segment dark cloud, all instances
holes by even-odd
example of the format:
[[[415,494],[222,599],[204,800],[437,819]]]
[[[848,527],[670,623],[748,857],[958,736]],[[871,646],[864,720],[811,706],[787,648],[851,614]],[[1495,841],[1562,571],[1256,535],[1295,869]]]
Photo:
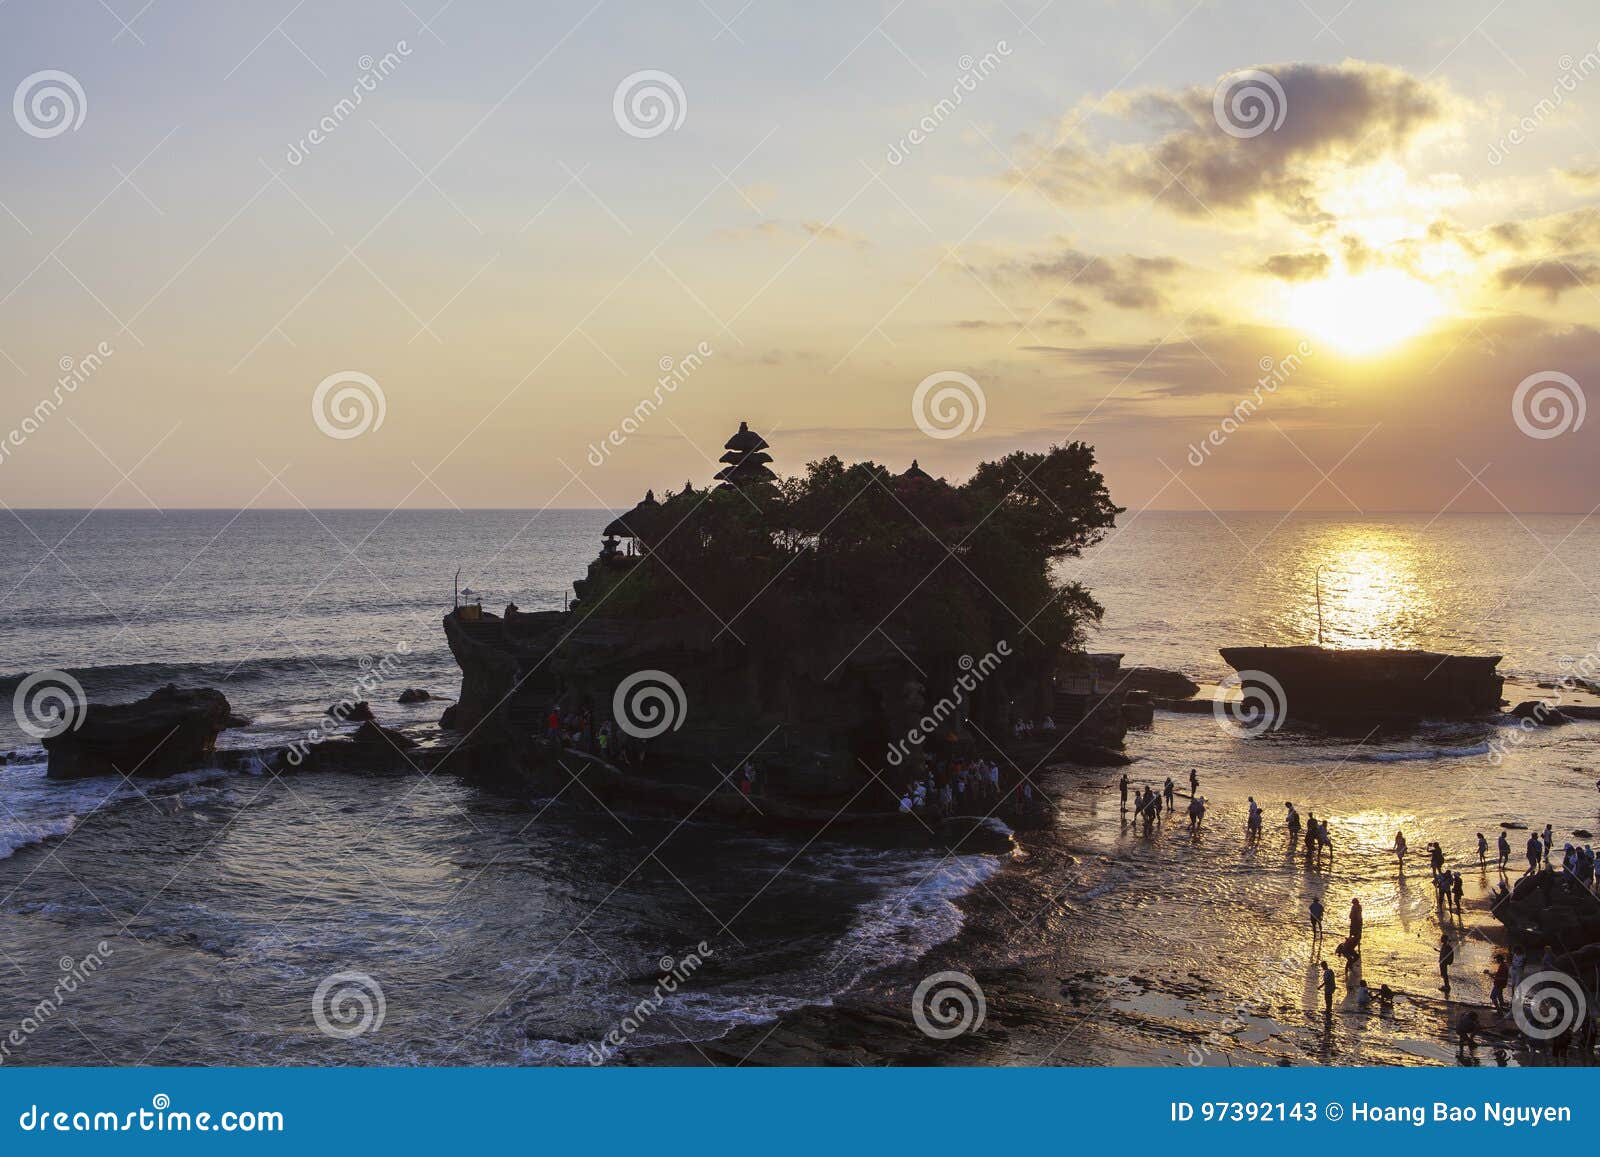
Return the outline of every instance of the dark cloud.
[[[1262,69],[1283,96],[1262,80],[1224,89],[1223,119],[1228,119],[1229,96],[1251,83],[1263,97],[1268,126],[1256,136],[1229,135],[1213,111],[1214,88],[1149,91],[1103,100],[1096,110],[1162,133],[1155,141],[1107,146],[1098,150],[1069,141],[1051,146],[1031,179],[1054,196],[1076,201],[1155,200],[1173,212],[1194,217],[1273,206],[1299,222],[1314,223],[1330,220],[1319,203],[1319,179],[1339,168],[1401,153],[1427,130],[1449,123],[1456,103],[1442,87],[1388,66],[1349,61],[1338,65],[1295,63]]]
[[[1156,309],[1166,303],[1168,283],[1185,269],[1184,264],[1174,258],[1127,255],[1093,255],[1074,248],[1068,248],[1036,259],[1009,262],[994,268],[993,274],[1003,280],[1032,279],[1055,289],[1068,286],[1095,295],[1108,304],[1123,309]],[[1069,300],[1063,307],[1067,312],[1082,313],[1086,308],[1082,302]]]
[[[1600,283],[1600,262],[1587,255],[1568,255],[1568,256],[1521,263],[1503,268],[1498,275],[1499,285],[1505,289],[1524,289],[1542,292],[1548,301],[1555,302],[1567,291]]]
[[[1312,251],[1300,253],[1278,254],[1270,257],[1260,266],[1264,272],[1287,281],[1313,280],[1326,275],[1332,264],[1331,258],[1325,253]]]

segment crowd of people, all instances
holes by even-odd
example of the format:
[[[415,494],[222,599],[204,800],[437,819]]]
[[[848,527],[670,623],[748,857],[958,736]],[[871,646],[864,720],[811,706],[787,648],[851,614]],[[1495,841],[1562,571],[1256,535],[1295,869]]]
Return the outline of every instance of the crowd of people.
[[[545,739],[559,743],[563,747],[584,751],[605,758],[612,746],[614,737],[611,721],[604,721],[595,727],[592,712],[587,708],[576,711],[564,712],[558,704],[551,704],[546,714],[545,725]]]
[[[1025,777],[1019,775],[1008,790],[1002,788],[1001,768],[995,760],[982,758],[951,758],[935,757],[928,761],[927,770],[921,777],[908,781],[900,793],[899,810],[904,813],[927,813],[940,818],[993,810],[1008,803],[1023,807],[1033,807],[1037,793]]]
[[[1150,833],[1163,822],[1165,816],[1174,813],[1177,790],[1173,779],[1168,775],[1161,790],[1157,791],[1147,783],[1133,793],[1134,823],[1143,822],[1145,833]],[[1198,793],[1199,782],[1197,770],[1191,769],[1189,779],[1189,803],[1186,808],[1189,830],[1196,833],[1203,823],[1206,810],[1206,799]],[[1121,810],[1124,815],[1128,812],[1131,783],[1125,772],[1119,780]]]
[[[1440,934],[1435,948],[1440,990],[1449,1001],[1460,939],[1465,883],[1462,872],[1448,865],[1445,849],[1434,840],[1425,849],[1439,916]],[[1522,989],[1523,979],[1542,972],[1564,972],[1555,952],[1548,946],[1536,956],[1520,948],[1496,951],[1489,971],[1490,1005],[1498,1016],[1510,1016],[1516,1003],[1538,1004],[1542,997]],[[1598,883],[1594,847],[1569,843],[1556,855],[1553,825],[1531,833],[1526,843],[1527,875],[1537,875],[1542,886],[1551,886],[1559,873],[1593,893]],[[1358,1012],[1392,1011],[1397,991],[1387,983],[1372,987],[1362,972],[1364,913],[1359,896],[1351,900],[1347,932],[1332,949],[1332,956],[1343,961],[1348,1005]],[[1159,791],[1147,783],[1135,790],[1124,773],[1118,783],[1122,812],[1126,817],[1131,805],[1134,823],[1142,822],[1147,833],[1174,811],[1175,784],[1170,776]],[[1600,1001],[1594,1002],[1549,1041],[1549,1054],[1556,1063],[1566,1063],[1573,1055],[1591,1061],[1600,1038]],[[1284,820],[1291,856],[1302,837],[1308,865],[1320,864],[1325,854],[1331,862],[1333,845],[1328,822],[1308,811],[1303,819],[1292,801],[1284,802]],[[1315,951],[1325,940],[1326,905],[1321,894],[1310,899],[1308,913],[1313,945],[1315,987],[1321,992],[1325,1016],[1331,1018],[1340,982],[1333,966]],[[1453,1023],[1463,1060],[1480,1037],[1493,1030],[1503,1036],[1504,1026],[1486,1025],[1478,1010],[1468,1007]],[[1252,795],[1248,800],[1244,834],[1248,845],[1260,841],[1264,822],[1263,810]],[[1196,770],[1189,771],[1191,829],[1197,829],[1207,810]],[[1504,879],[1513,847],[1503,829],[1493,845],[1496,866]],[[1392,850],[1403,877],[1410,848],[1403,831],[1396,831]],[[1481,831],[1475,839],[1478,867],[1488,870],[1492,844]],[[1534,1008],[1531,1023],[1539,1023],[1540,1010]]]

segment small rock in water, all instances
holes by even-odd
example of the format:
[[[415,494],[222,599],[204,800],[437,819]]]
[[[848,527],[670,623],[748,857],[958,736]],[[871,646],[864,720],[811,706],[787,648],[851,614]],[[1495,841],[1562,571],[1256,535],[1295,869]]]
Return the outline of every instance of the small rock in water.
[[[326,714],[336,720],[342,722],[361,722],[373,720],[374,716],[368,701],[358,701],[342,700],[333,704],[327,709]]]
[[[400,693],[397,702],[403,705],[426,702],[431,699],[430,693],[424,689],[416,688],[407,688]]]

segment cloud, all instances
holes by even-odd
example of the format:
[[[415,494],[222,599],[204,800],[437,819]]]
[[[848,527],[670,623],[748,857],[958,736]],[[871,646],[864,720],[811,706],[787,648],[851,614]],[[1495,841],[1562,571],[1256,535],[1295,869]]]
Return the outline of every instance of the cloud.
[[[1581,192],[1589,192],[1600,190],[1600,166],[1592,166],[1557,170],[1558,175],[1567,183]]]
[[[1555,302],[1567,291],[1600,283],[1600,263],[1588,255],[1567,255],[1567,256],[1522,263],[1504,268],[1498,273],[1498,282],[1503,289],[1524,289],[1542,291],[1549,302]]]
[[[867,238],[841,227],[815,220],[792,222],[769,218],[750,225],[722,227],[713,231],[713,236],[730,240],[766,240],[799,236],[848,245],[860,249],[868,248],[871,243]]]
[[[1053,288],[1070,286],[1079,291],[1089,293],[1120,309],[1152,309],[1165,305],[1170,284],[1186,267],[1183,262],[1171,257],[1146,257],[1135,255],[1095,255],[1070,247],[1048,255],[1003,263],[992,271],[1001,280],[1029,279]],[[1068,312],[1084,313],[1082,302],[1065,306]]]
[[[1326,275],[1331,267],[1333,260],[1325,253],[1313,251],[1312,252],[1277,254],[1269,257],[1261,265],[1262,271],[1287,281],[1315,280]]]
[[[1120,379],[1130,383],[1130,393],[1144,401],[1180,397],[1233,396],[1247,390],[1278,365],[1293,362],[1298,382],[1305,387],[1315,386],[1326,379],[1314,360],[1315,351],[1298,332],[1275,326],[1228,324],[1211,327],[1196,325],[1160,341],[1140,341],[1072,347],[1042,346],[1026,347],[1029,352],[1045,354],[1095,372],[1098,379]]]
[[[1347,60],[1339,65],[1292,63],[1256,71],[1269,75],[1283,96],[1260,86],[1268,101],[1268,125],[1255,136],[1232,135],[1221,126],[1236,88],[1221,90],[1225,105],[1221,121],[1212,108],[1216,88],[1198,86],[1180,90],[1149,90],[1104,98],[1092,110],[1080,109],[1069,120],[1068,139],[1034,156],[1040,165],[1030,178],[1053,196],[1082,203],[1153,200],[1174,213],[1191,217],[1249,211],[1268,205],[1301,224],[1331,220],[1320,202],[1320,182],[1352,166],[1402,154],[1426,136],[1449,129],[1460,104],[1444,87],[1389,66]],[[1091,110],[1123,123],[1163,134],[1149,141],[1086,148],[1070,139]]]
[[[1015,320],[963,319],[947,323],[947,328],[963,332],[999,332],[1015,335],[1019,335],[1035,330],[1045,329],[1059,332],[1071,337],[1084,337],[1087,333],[1086,328],[1078,322],[1065,318],[1038,317],[1032,318],[1020,317]]]
[[[808,235],[822,239],[863,247],[870,244],[865,237],[842,228],[818,221],[802,221],[800,225],[801,230]]]

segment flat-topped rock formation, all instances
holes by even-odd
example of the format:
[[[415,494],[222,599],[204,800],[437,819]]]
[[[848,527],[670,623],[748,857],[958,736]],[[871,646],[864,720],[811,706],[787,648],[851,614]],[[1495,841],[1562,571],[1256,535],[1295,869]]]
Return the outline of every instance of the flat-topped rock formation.
[[[1260,672],[1275,681],[1282,690],[1281,717],[1313,720],[1350,719],[1463,718],[1500,712],[1503,679],[1496,670],[1500,656],[1458,656],[1418,650],[1372,649],[1338,649],[1310,646],[1222,647],[1221,657],[1240,674],[1247,687],[1252,681],[1249,673]]]
[[[170,684],[137,701],[124,704],[89,704],[79,725],[42,740],[48,755],[48,777],[55,779],[73,779],[99,775],[164,776],[195,767],[214,751],[217,736],[233,718],[227,698],[213,688],[180,689]]]

